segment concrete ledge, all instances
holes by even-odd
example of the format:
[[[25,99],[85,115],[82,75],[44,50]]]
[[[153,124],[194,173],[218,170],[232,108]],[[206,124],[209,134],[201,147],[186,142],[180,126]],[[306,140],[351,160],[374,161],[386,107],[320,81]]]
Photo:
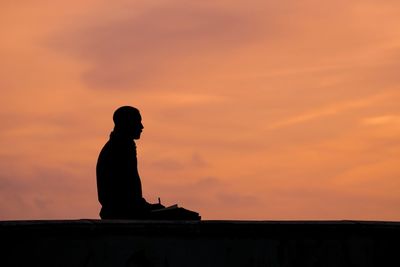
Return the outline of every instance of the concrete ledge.
[[[86,219],[82,220],[39,221],[4,221],[0,223],[2,266],[158,266],[312,266],[400,266],[400,222],[352,221],[106,221]]]

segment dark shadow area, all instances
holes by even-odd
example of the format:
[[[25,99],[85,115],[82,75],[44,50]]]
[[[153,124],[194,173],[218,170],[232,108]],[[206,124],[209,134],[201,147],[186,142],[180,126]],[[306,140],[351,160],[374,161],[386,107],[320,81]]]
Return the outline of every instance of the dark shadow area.
[[[177,220],[181,219],[188,220],[197,220],[201,218],[198,213],[181,208],[176,205],[166,208],[160,203],[150,204],[143,198],[141,181],[138,170],[137,163],[137,156],[135,140],[139,139],[144,128],[141,115],[138,109],[128,106],[124,106],[117,109],[113,114],[114,130],[111,132],[109,141],[105,144],[99,155],[96,168],[98,199],[102,207],[100,213],[101,219],[156,219]]]
[[[400,222],[330,221],[149,221],[104,220],[73,220],[69,221],[18,221],[0,222],[0,235],[3,240],[1,266],[31,266],[50,267],[77,266],[116,267],[139,266],[166,267],[258,267],[262,266],[303,267],[373,267],[400,266],[399,248],[400,230]]]

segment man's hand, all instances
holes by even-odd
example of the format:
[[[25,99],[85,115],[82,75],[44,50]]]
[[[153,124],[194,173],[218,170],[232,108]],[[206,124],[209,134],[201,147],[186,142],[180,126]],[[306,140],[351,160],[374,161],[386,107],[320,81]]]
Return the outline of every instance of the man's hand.
[[[156,204],[151,204],[151,210],[160,209],[165,208],[165,206],[159,203],[154,203]]]

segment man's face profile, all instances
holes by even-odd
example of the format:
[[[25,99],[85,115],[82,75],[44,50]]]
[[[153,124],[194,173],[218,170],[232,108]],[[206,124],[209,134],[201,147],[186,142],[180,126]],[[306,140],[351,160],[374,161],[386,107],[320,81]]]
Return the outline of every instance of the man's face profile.
[[[122,133],[130,138],[135,139],[140,139],[141,133],[143,129],[142,118],[138,109],[128,106],[124,106],[117,109],[114,114],[113,119],[115,124],[115,128],[118,132]]]
[[[136,118],[132,120],[131,135],[133,138],[134,139],[140,139],[141,133],[144,127],[143,128],[142,119],[140,113],[139,113],[137,118]]]

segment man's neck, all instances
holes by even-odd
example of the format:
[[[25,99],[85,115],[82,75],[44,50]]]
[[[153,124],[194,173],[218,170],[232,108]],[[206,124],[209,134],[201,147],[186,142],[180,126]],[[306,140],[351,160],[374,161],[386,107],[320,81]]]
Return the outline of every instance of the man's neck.
[[[134,144],[134,139],[128,134],[124,132],[115,130],[111,132],[110,137],[110,138],[115,139],[122,140],[128,142],[133,142]]]

